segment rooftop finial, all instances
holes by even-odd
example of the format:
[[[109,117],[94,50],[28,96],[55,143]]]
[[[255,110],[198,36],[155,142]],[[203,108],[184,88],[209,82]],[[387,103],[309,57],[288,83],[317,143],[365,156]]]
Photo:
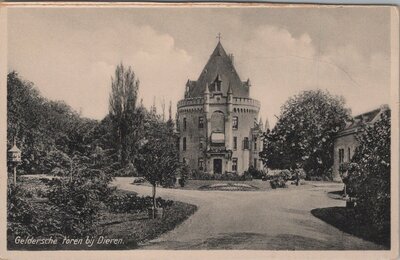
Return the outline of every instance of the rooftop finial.
[[[217,37],[215,38],[218,38],[218,42],[220,42],[220,41],[222,37],[221,38],[221,33],[218,33]]]

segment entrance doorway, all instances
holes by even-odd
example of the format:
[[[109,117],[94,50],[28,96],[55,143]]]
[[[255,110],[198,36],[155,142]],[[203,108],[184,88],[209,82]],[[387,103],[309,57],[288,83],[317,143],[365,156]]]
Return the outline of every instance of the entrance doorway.
[[[215,159],[214,158],[213,163],[214,174],[222,174],[222,159]]]

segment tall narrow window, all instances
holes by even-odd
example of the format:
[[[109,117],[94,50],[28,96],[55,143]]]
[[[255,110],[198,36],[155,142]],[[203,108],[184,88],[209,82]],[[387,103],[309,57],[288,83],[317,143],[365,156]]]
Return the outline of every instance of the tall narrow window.
[[[183,118],[183,131],[186,131],[187,125],[186,118]]]
[[[237,172],[238,162],[237,158],[232,158],[232,170],[233,172]]]
[[[204,162],[203,158],[199,158],[198,161],[198,168],[200,171],[204,170]]]
[[[237,137],[235,137],[237,136],[233,137],[233,149],[236,150],[237,150]]]
[[[203,142],[201,140],[199,144],[199,149],[202,150],[203,150]]]
[[[233,119],[232,122],[232,128],[234,129],[238,129],[238,118],[239,117],[235,116],[231,119]]]
[[[186,151],[186,137],[184,137],[183,140],[183,149],[181,150]]]
[[[247,149],[248,151],[249,147],[249,138],[248,137],[244,137],[243,144],[243,149]]]
[[[254,150],[257,151],[257,139],[258,138],[254,137]]]
[[[343,163],[344,161],[344,149],[339,149],[339,163]]]
[[[255,157],[254,161],[254,165],[253,165],[256,170],[257,168],[257,159]]]
[[[204,126],[204,117],[200,116],[199,119],[198,124],[198,128],[203,128]]]
[[[348,148],[348,162],[352,161],[351,160],[351,150],[349,146]]]

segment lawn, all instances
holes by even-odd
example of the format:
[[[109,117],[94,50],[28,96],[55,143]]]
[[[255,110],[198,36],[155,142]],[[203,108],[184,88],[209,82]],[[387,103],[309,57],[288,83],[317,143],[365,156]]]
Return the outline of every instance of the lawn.
[[[265,191],[272,190],[271,186],[269,181],[263,181],[258,179],[254,179],[250,181],[240,181],[218,180],[196,180],[190,179],[186,181],[184,188],[177,183],[173,188],[175,189],[188,190],[205,190],[203,191],[211,190],[242,191],[252,191],[256,190],[261,191]],[[229,189],[229,187],[236,186],[241,186],[239,185],[244,184],[249,186],[252,188],[246,188],[246,187],[235,189]],[[221,189],[213,188],[213,186],[221,184],[225,184],[226,188]],[[288,188],[292,188],[297,187],[291,183],[293,182],[288,180],[287,185]],[[309,187],[308,182],[305,182],[298,187],[299,188]],[[146,182],[138,184],[131,184],[135,185],[139,185],[150,186],[150,184]]]
[[[198,209],[195,205],[174,201],[173,204],[165,209],[163,218],[157,219],[149,219],[147,212],[129,213],[114,213],[109,211],[107,207],[103,207],[98,214],[96,225],[96,232],[87,237],[77,238],[67,237],[72,240],[64,240],[65,236],[58,236],[56,245],[46,245],[16,244],[15,236],[12,234],[8,234],[8,249],[11,250],[100,250],[114,250],[133,249],[137,248],[139,244],[157,237],[163,233],[173,229],[185,220]],[[38,178],[20,178],[20,185],[29,191],[29,197],[24,199],[30,201],[32,206],[39,215],[41,219],[52,218],[54,213],[51,210],[50,205],[45,197],[45,193],[46,185]],[[36,237],[21,236],[22,239],[32,238],[31,239],[57,237],[53,235],[49,234]],[[134,193],[126,191],[117,191],[117,193]],[[94,241],[90,247],[90,240]]]
[[[381,234],[370,225],[366,224],[356,220],[355,215],[354,209],[343,207],[330,207],[328,208],[321,208],[313,209],[311,212],[314,216],[320,219],[346,233],[356,236],[365,240],[377,243],[384,246],[388,249],[390,249],[390,234]]]
[[[269,181],[256,180],[248,181],[235,181],[215,180],[189,180],[185,183],[185,187],[181,187],[178,185],[175,186],[176,189],[195,190],[200,190],[204,189],[204,187],[217,184],[226,184],[230,185],[237,184],[245,184],[254,187],[254,190],[270,190],[271,188]]]

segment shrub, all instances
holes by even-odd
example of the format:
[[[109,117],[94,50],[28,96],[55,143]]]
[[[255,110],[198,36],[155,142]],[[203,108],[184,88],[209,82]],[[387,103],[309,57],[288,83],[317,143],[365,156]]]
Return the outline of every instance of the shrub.
[[[291,179],[292,176],[290,171],[286,169],[285,169],[278,172],[271,178],[270,182],[271,188],[275,189],[278,188],[285,188],[287,187],[286,182]]]
[[[305,173],[304,169],[300,168],[298,168],[294,170],[293,169],[292,178],[290,179],[295,180],[296,180],[297,175],[299,178],[300,179],[304,179],[302,180],[306,179],[306,171]]]
[[[187,180],[190,174],[190,168],[185,164],[183,164],[179,169],[179,170],[178,174],[180,178],[179,181],[179,185],[182,187],[184,187]]]
[[[252,174],[247,172],[244,172],[244,173],[241,177],[242,180],[246,181],[250,181],[254,178]]]
[[[48,183],[49,187],[48,196],[50,206],[54,207],[54,211],[60,213],[54,216],[61,225],[58,228],[58,233],[71,236],[82,236],[92,234],[96,227],[96,221],[99,210],[103,201],[108,197],[112,190],[108,185],[110,178],[102,172],[103,171],[82,168],[73,173],[72,179],[68,178],[66,179],[60,178],[54,179]]]
[[[244,175],[248,175],[251,176],[252,179],[261,179],[266,175],[264,171],[260,170],[258,170],[252,166],[250,166],[248,170],[244,172]]]
[[[391,164],[390,157],[390,143],[391,131],[390,110],[383,112],[381,118],[372,125],[366,125],[362,130],[358,138],[360,144],[356,151],[348,170],[348,192],[351,198],[355,198],[357,202],[354,208],[360,220],[376,228],[380,234],[382,240],[390,240],[390,202],[391,198],[390,187],[390,168]]]
[[[191,173],[192,178],[191,176],[192,179],[201,180],[213,180],[232,181],[251,181],[252,177],[250,173],[246,171],[246,172],[243,173],[245,174],[239,175],[236,173],[230,172],[226,172],[223,174],[211,174],[202,172],[195,170]]]
[[[292,178],[292,174],[291,174],[290,170],[285,169],[281,171],[280,171],[278,175],[281,179],[282,178],[285,182],[291,179]]]
[[[320,176],[310,176],[309,175],[308,180],[313,181],[321,181],[324,179]]]
[[[287,187],[286,182],[283,178],[279,177],[277,178],[273,178],[275,179],[270,180],[270,184],[272,189],[281,188],[285,188]]]
[[[145,181],[147,180],[142,177],[138,177],[133,180],[133,184],[139,184],[147,182]]]
[[[208,173],[207,173],[197,170],[192,170],[190,175],[191,179],[202,180],[210,180],[214,179],[214,176],[216,175],[212,175]]]
[[[114,213],[134,213],[146,211],[147,209],[152,207],[153,205],[152,197],[148,196],[144,197],[140,197],[135,194],[130,193],[126,194],[120,194],[116,193],[109,197],[109,199],[105,202],[110,211]],[[173,201],[169,200],[165,200],[159,197],[156,200],[156,204],[158,208],[164,208],[172,206]]]
[[[137,176],[138,174],[136,169],[133,163],[128,163],[125,167],[117,169],[114,173],[114,176],[117,177],[126,177]],[[116,166],[121,166],[117,164]]]
[[[15,236],[19,236],[24,237],[29,236],[33,236],[37,235],[39,231],[37,226],[38,220],[37,214],[30,203],[26,199],[26,192],[18,186],[8,185],[7,200],[7,231],[9,235]]]

